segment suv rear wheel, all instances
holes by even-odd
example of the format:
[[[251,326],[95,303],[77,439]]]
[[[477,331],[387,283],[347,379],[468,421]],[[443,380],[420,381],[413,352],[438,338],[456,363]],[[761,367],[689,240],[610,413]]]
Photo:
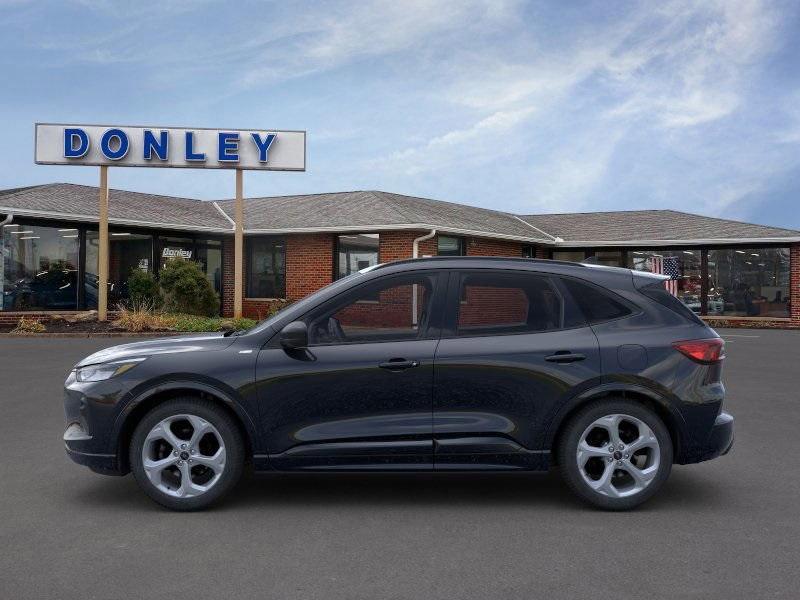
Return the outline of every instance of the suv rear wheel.
[[[243,441],[236,424],[226,411],[211,402],[194,398],[179,398],[165,402],[147,413],[135,429],[130,446],[130,465],[136,481],[146,494],[160,504],[174,510],[194,510],[204,508],[217,501],[235,486],[243,471],[244,453]]]
[[[561,436],[557,450],[562,473],[568,485],[577,495],[598,507],[611,510],[623,510],[633,508],[653,496],[669,476],[673,460],[673,449],[669,432],[659,417],[646,407],[636,402],[623,399],[604,399],[581,410],[569,420]]]

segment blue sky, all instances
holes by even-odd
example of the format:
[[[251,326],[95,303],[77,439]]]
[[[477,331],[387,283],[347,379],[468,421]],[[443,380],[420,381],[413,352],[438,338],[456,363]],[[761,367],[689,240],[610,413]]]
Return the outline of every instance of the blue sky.
[[[799,3],[736,0],[691,2],[531,2],[478,0],[311,2],[100,1],[35,2],[0,0],[0,120],[4,140],[0,147],[0,188],[59,181],[97,184],[97,169],[33,165],[33,122],[38,121],[308,130],[308,171],[304,173],[245,173],[245,192],[248,196],[378,189],[525,213],[668,208],[800,229],[800,7]],[[212,199],[232,196],[234,174],[216,170],[118,169],[109,172],[112,187]]]

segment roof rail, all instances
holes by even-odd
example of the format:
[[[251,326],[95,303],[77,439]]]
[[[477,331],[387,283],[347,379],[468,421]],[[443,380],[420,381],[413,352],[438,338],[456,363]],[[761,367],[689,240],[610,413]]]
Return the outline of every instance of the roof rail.
[[[442,256],[402,259],[379,264],[372,269],[375,270],[393,265],[404,264],[428,262],[437,262],[458,261],[479,260],[483,261],[488,260],[494,262],[513,262],[541,264],[551,264],[575,267],[587,268],[589,265],[569,261],[533,258],[490,256],[479,256]]]

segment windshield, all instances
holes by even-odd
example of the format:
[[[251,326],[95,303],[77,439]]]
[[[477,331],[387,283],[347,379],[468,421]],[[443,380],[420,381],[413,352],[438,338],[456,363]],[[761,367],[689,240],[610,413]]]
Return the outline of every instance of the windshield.
[[[286,310],[290,308],[294,309],[312,305],[319,294],[324,291],[334,290],[338,288],[348,287],[352,281],[361,277],[366,273],[380,265],[375,265],[350,274],[327,285],[316,292],[298,301],[285,306],[250,329],[241,332],[240,335],[248,335],[265,331],[281,318]]]

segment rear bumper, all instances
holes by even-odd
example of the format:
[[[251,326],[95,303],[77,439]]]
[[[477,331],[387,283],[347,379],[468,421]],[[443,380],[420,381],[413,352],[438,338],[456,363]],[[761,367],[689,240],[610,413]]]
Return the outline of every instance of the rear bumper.
[[[697,462],[709,460],[727,454],[732,447],[734,440],[734,420],[733,416],[725,412],[721,412],[716,418],[715,422],[705,446],[703,447]]]

